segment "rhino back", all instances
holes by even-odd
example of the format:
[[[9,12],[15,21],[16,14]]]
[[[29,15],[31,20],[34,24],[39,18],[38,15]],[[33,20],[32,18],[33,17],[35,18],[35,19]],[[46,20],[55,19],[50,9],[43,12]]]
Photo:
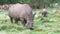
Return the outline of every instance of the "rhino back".
[[[9,14],[8,12],[9,16],[10,16],[14,18],[19,17],[23,17],[27,18],[28,16],[29,15],[30,15],[32,10],[29,5],[25,4],[24,5],[20,4],[16,4],[12,6],[9,8]]]

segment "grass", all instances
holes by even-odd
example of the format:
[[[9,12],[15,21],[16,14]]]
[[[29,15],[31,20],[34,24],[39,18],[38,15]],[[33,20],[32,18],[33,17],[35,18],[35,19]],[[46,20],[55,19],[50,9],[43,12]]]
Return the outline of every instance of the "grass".
[[[54,9],[48,8],[48,12],[49,12],[48,16],[46,20],[49,21],[47,23],[43,23],[40,19],[41,18],[41,14],[39,14],[40,9],[39,11],[39,9],[35,10],[32,11],[36,12],[36,14],[34,20],[35,21],[34,26],[34,30],[30,30],[26,28],[28,27],[23,28],[21,23],[20,22],[19,20],[19,25],[15,24],[12,24],[10,21],[9,17],[6,15],[8,11],[2,10],[4,11],[0,11],[0,34],[60,34],[60,11],[59,13],[60,9],[58,9],[52,8]],[[57,11],[57,12],[56,13],[56,11]]]

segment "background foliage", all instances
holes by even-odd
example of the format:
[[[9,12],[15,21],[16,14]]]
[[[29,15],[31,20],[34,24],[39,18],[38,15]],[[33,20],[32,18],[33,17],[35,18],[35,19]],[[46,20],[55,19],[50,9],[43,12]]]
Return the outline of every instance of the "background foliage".
[[[34,7],[37,8],[43,8],[47,7],[45,6],[50,7],[50,4],[55,3],[60,3],[60,0],[0,0],[0,5],[7,4],[12,4],[19,3],[23,4],[21,3],[26,3],[32,5],[36,6]]]

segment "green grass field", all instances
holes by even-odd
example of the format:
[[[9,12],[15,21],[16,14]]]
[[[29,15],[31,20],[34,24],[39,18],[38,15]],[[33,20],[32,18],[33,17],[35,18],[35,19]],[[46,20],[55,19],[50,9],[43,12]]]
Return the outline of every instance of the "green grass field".
[[[60,34],[60,9],[58,9],[52,8],[54,9],[48,8],[48,13],[49,11],[48,17],[45,19],[49,22],[45,23],[44,23],[39,19],[41,18],[41,14],[39,14],[39,11],[41,10],[37,9],[32,11],[36,12],[36,14],[34,20],[35,21],[34,26],[34,30],[30,30],[26,28],[28,27],[24,28],[23,29],[21,22],[19,20],[19,25],[15,24],[12,24],[10,21],[9,17],[6,15],[8,11],[5,10],[1,11],[0,12],[0,34]]]

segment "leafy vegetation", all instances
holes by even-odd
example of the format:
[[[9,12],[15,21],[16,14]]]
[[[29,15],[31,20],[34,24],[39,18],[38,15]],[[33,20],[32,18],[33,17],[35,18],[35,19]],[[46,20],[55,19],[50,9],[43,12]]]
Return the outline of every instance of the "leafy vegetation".
[[[37,8],[43,8],[50,7],[51,4],[58,3],[60,4],[60,0],[0,0],[0,5],[9,4],[13,4],[18,3],[25,4],[26,3],[31,5],[36,7],[35,8],[39,7]]]

